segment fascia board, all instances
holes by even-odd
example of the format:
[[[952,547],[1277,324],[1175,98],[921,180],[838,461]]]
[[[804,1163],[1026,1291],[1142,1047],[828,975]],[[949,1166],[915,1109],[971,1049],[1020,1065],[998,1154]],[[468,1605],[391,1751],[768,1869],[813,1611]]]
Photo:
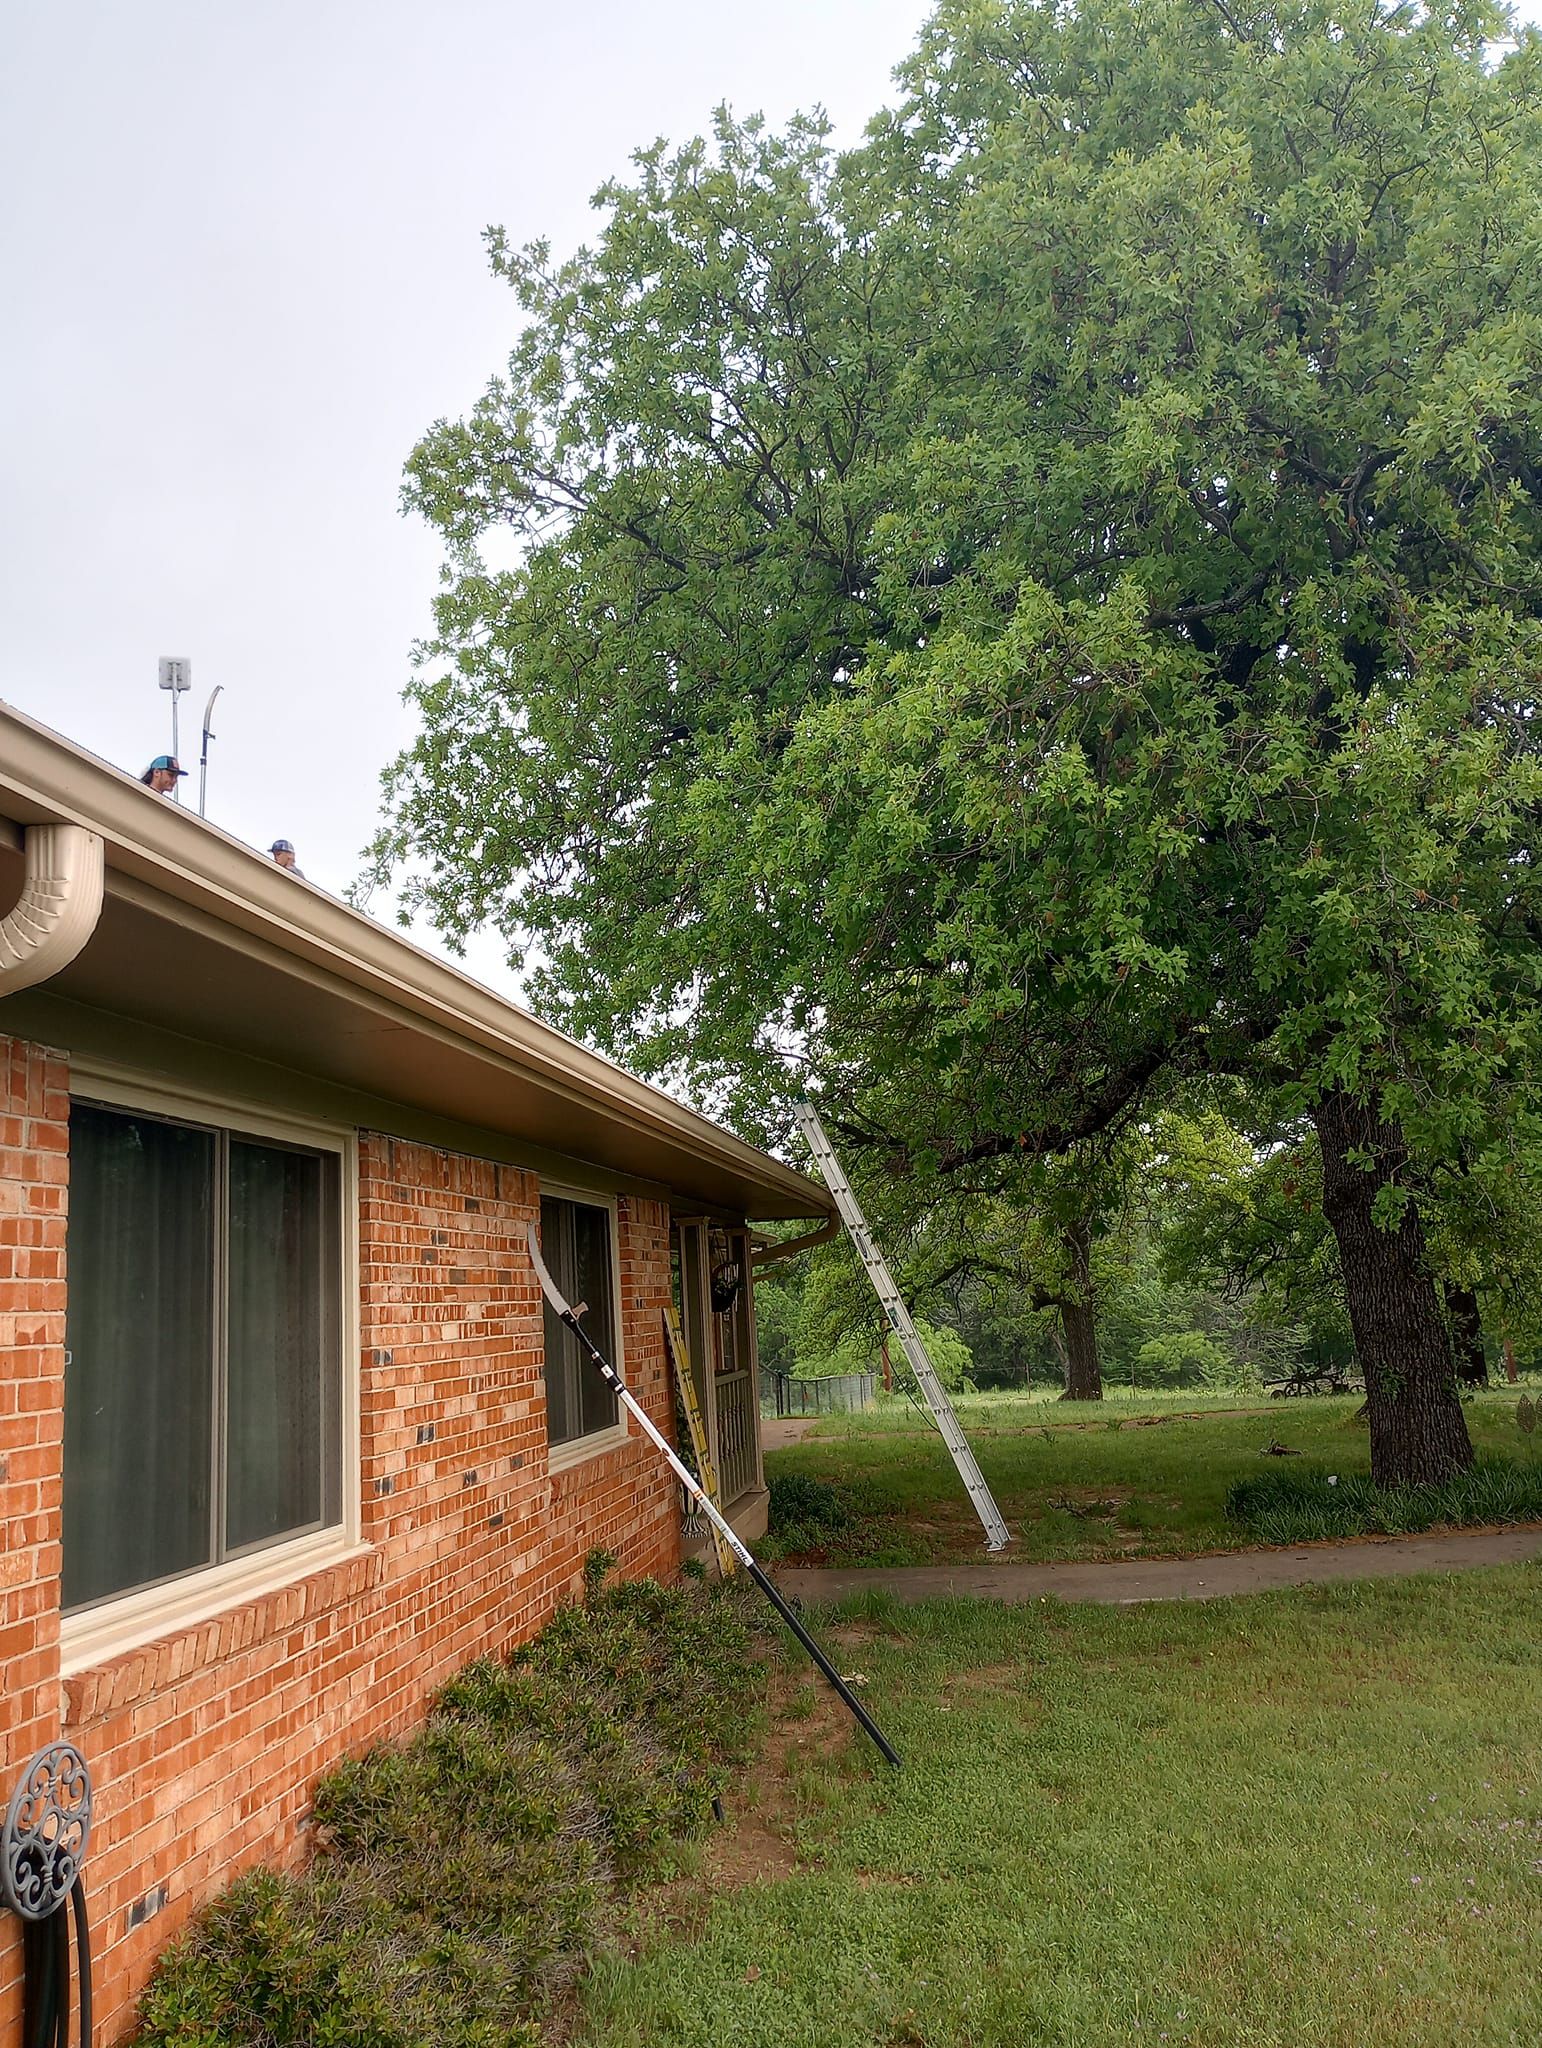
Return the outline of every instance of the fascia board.
[[[418,946],[301,878],[288,874],[218,827],[151,793],[131,777],[8,706],[0,706],[0,812],[13,823],[62,822],[82,825],[107,841],[108,892],[221,932],[241,933],[258,948],[345,983],[401,1022],[404,1017],[492,1055],[568,1099],[594,1106],[643,1135],[656,1135],[760,1184],[781,1199],[797,1199],[807,1215],[830,1215],[832,1202],[822,1185],[771,1158],[423,951]]]

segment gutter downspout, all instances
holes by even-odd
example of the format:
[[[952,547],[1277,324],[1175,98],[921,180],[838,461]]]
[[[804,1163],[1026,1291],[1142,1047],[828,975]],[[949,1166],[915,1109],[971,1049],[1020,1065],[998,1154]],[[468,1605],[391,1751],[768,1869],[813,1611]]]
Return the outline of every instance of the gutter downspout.
[[[751,1253],[753,1267],[758,1268],[773,1261],[793,1256],[832,1240],[841,1231],[841,1219],[837,1216],[829,1219],[814,1231],[794,1239],[754,1246]]]
[[[33,825],[25,828],[25,881],[19,901],[0,925],[0,997],[42,982],[68,966],[82,950],[97,925],[104,898],[105,877],[104,842],[100,836],[76,825]]]

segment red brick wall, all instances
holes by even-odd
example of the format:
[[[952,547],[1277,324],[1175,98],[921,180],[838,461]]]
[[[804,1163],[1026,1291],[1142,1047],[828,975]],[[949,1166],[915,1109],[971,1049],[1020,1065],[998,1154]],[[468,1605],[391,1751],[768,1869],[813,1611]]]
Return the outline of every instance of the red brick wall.
[[[60,1056],[0,1036],[0,1530],[0,1808],[8,1804],[17,1770],[40,1747],[58,1735],[58,1659],[67,1143],[67,1071]],[[20,2037],[19,1946],[11,1917],[0,1912],[0,2040]]]
[[[305,1853],[303,1826],[313,1779],[338,1757],[413,1726],[434,1686],[474,1656],[529,1636],[579,1584],[584,1553],[597,1542],[617,1550],[628,1574],[670,1574],[679,1563],[677,1493],[641,1436],[554,1476],[546,1469],[540,1293],[524,1251],[524,1230],[540,1199],[536,1178],[519,1170],[366,1133],[359,1142],[362,1551],[268,1594],[56,1684],[62,1289],[60,1266],[62,1069],[23,1047],[0,1066],[31,1107],[0,1172],[0,1217],[37,1214],[53,1234],[29,1244],[27,1349],[6,1354],[0,1425],[24,1452],[46,1445],[45,1477],[28,1460],[8,1481],[32,1541],[15,1585],[7,1581],[0,1691],[9,1706],[28,1673],[28,1719],[10,1745],[18,1758],[63,1727],[92,1763],[98,1802],[87,1884],[97,1943],[98,2042],[121,2039],[155,1953],[222,1882],[254,1861],[292,1862]],[[629,1381],[654,1416],[672,1429],[659,1313],[669,1290],[667,1208],[626,1197],[619,1204],[624,1346]],[[46,1386],[47,1407],[18,1412],[23,1389]],[[129,1916],[150,1899],[156,1909],[131,1930]],[[0,1955],[14,1974],[14,1941]]]

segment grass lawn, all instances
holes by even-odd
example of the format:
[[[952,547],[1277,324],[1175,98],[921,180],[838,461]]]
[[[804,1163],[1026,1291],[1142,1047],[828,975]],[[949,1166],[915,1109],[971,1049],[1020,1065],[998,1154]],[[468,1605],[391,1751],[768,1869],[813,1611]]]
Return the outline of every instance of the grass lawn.
[[[1025,1562],[1189,1554],[1246,1547],[1257,1540],[1223,1512],[1233,1482],[1281,1466],[1351,1475],[1369,1471],[1368,1439],[1353,1397],[1272,1402],[1244,1412],[1189,1395],[1075,1405],[1009,1397],[969,1397],[959,1403],[960,1419],[1015,1539],[1004,1559]],[[862,1416],[822,1418],[814,1434],[765,1456],[768,1478],[799,1472],[840,1486],[854,1514],[850,1526],[794,1549],[769,1539],[762,1554],[832,1565],[900,1565],[985,1556],[981,1532],[943,1443],[908,1403],[894,1402]],[[1518,1388],[1479,1394],[1465,1410],[1477,1451],[1542,1465],[1542,1434],[1525,1436],[1515,1423]],[[1259,1455],[1274,1440],[1304,1455],[1287,1461]]]
[[[777,1682],[782,1701],[764,1761],[690,1871],[643,1906],[630,1951],[602,1959],[587,1987],[573,2038],[591,2048],[1138,2048],[1498,2048],[1542,2039],[1542,1679],[1536,1566],[1132,1609],[955,1602],[901,1609],[869,1597],[828,1629],[907,1766],[891,1774],[790,1660]]]

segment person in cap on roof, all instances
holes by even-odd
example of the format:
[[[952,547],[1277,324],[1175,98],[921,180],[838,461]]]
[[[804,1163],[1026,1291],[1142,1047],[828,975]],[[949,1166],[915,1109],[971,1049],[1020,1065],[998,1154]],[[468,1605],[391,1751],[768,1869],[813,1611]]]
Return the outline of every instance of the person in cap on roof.
[[[269,850],[276,865],[303,879],[303,872],[297,868],[295,850],[291,842],[286,839],[276,839]]]
[[[155,793],[168,795],[175,791],[178,779],[188,773],[180,767],[175,757],[163,754],[155,758],[139,779]]]

